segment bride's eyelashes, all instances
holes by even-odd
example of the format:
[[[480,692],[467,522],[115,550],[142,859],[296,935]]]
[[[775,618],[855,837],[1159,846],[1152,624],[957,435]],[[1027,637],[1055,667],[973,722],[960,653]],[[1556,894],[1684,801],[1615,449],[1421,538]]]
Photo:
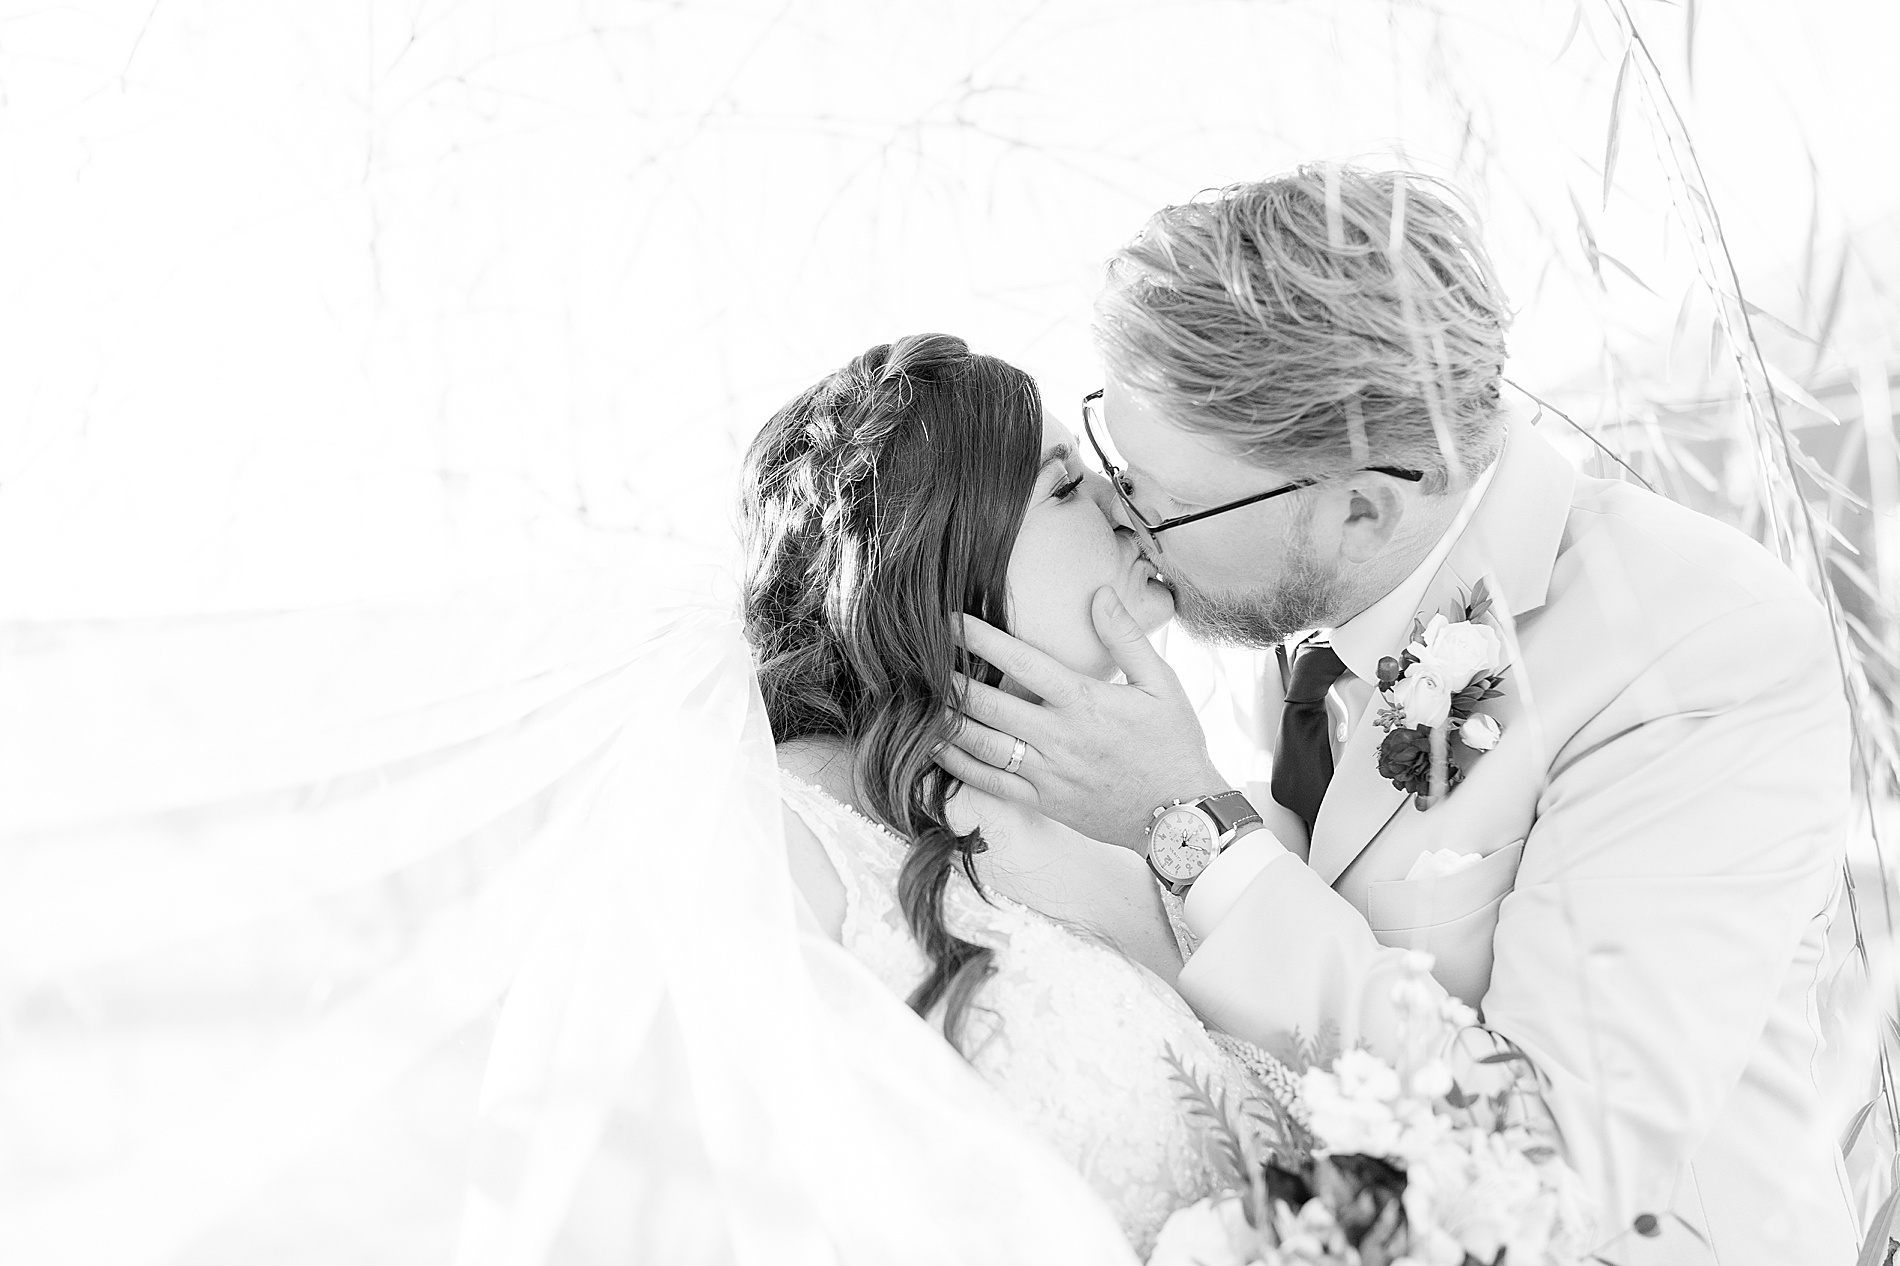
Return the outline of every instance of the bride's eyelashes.
[[[1052,491],[1052,496],[1059,501],[1065,501],[1073,495],[1084,481],[1086,475],[1078,474],[1061,482]]]

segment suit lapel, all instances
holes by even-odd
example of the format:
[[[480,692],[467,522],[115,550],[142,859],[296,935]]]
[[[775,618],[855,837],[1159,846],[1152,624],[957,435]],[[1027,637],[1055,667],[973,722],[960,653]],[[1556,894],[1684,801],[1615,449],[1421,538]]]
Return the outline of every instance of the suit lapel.
[[[1574,468],[1528,423],[1513,423],[1493,482],[1449,555],[1425,591],[1416,613],[1423,616],[1449,609],[1483,577],[1493,592],[1500,623],[1522,617],[1543,604],[1569,512],[1576,478]],[[1381,703],[1376,693],[1354,724],[1316,819],[1309,854],[1310,864],[1328,885],[1335,882],[1411,797],[1377,773],[1377,751],[1385,735],[1374,722]],[[1514,630],[1504,629],[1507,647],[1515,644]]]
[[[1377,771],[1377,750],[1385,734],[1372,722],[1381,703],[1375,694],[1349,736],[1315,822],[1308,863],[1330,886],[1409,798]]]
[[[1316,819],[1309,862],[1329,885],[1335,881],[1411,796],[1378,773],[1378,750],[1386,734],[1374,722],[1383,702],[1376,691],[1355,721]],[[1435,575],[1419,604],[1420,612],[1440,611],[1458,596],[1458,580],[1448,560]]]

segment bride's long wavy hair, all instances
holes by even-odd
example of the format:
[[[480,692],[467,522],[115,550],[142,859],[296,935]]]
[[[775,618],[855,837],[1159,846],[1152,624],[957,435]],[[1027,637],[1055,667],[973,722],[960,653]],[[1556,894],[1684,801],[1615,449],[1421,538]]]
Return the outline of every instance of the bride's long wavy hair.
[[[990,949],[958,937],[946,925],[942,901],[953,868],[960,867],[981,893],[972,858],[984,847],[979,831],[959,835],[946,823],[945,802],[954,782],[931,759],[950,736],[954,669],[994,686],[1001,674],[960,648],[955,621],[964,612],[1006,628],[1005,572],[1039,467],[1042,415],[1041,394],[1030,376],[947,335],[925,333],[872,348],[780,408],[753,441],[746,457],[741,512],[746,541],[745,619],[775,740],[832,735],[855,751],[854,783],[865,809],[911,843],[897,883],[902,912],[932,967],[907,1002],[921,1016],[944,1004],[943,1033],[957,1046],[973,996],[994,969]]]

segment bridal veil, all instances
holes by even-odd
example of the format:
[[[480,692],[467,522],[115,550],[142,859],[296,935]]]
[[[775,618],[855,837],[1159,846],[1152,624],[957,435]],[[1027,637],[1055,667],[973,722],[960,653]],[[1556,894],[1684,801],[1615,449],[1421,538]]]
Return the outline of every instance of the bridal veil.
[[[957,1055],[834,943],[799,931],[783,851],[772,744],[729,588],[717,575],[649,555],[624,568],[523,574],[342,608],[186,619],[10,625],[0,673],[0,1260],[44,1265],[327,1262],[531,1266],[541,1263],[1108,1263],[1133,1260],[1110,1216],[1075,1172],[1023,1131]]]

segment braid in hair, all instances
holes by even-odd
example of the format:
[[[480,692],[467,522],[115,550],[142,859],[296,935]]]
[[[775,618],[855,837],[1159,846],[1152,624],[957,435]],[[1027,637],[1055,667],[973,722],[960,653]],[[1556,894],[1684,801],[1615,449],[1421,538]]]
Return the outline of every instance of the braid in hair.
[[[1006,567],[1033,483],[1040,445],[1041,403],[1033,379],[1000,361],[971,354],[960,339],[922,334],[875,347],[783,407],[749,449],[741,510],[748,541],[744,612],[776,741],[822,734],[844,739],[855,752],[854,779],[867,810],[910,843],[898,880],[898,898],[909,928],[932,966],[908,1001],[921,1016],[943,1006],[943,1032],[958,1047],[973,997],[993,970],[993,951],[950,930],[943,904],[952,873],[959,868],[980,894],[973,857],[985,847],[979,831],[958,834],[947,823],[944,804],[955,783],[931,758],[950,737],[954,670],[995,685],[1001,673],[962,652],[954,620],[964,611],[1004,628]]]

